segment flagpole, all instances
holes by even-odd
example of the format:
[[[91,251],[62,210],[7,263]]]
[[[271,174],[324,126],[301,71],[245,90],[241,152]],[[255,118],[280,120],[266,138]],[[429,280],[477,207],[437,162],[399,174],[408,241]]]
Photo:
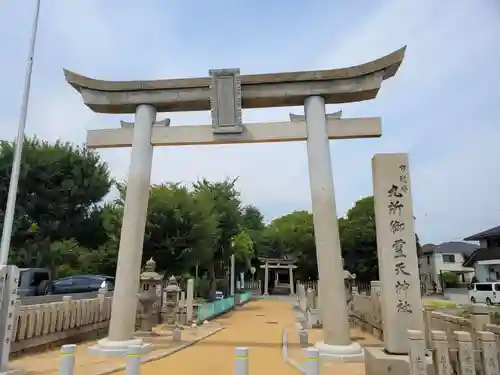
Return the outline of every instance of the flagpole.
[[[27,64],[20,116],[18,128],[18,132],[15,145],[14,156],[10,181],[7,202],[5,212],[2,235],[0,249],[0,265],[7,265],[11,240],[12,230],[15,212],[15,208],[21,162],[22,151],[24,142],[24,134],[27,116],[31,82],[32,71],[38,25],[39,14],[40,10],[40,0],[36,0],[35,16],[33,22],[28,61]]]

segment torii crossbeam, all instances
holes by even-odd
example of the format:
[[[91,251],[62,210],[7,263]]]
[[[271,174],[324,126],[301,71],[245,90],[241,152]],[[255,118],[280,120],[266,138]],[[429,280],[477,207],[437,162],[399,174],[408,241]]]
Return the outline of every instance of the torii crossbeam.
[[[212,125],[152,126],[151,143],[154,146],[175,146],[248,143],[304,141],[308,139],[305,119],[299,121],[244,124],[241,133],[222,135],[214,134]],[[327,119],[327,133],[329,139],[373,138],[381,136],[381,118],[353,118],[351,119]],[[92,148],[131,147],[133,140],[133,123],[122,123],[122,129],[110,129],[88,130],[87,135],[87,147]]]
[[[313,212],[324,337],[324,341],[316,344],[322,354],[336,358],[362,359],[363,351],[359,344],[350,342],[348,319],[329,146],[329,139],[369,138],[381,136],[381,118],[340,119],[340,113],[326,114],[324,105],[362,101],[375,98],[383,81],[395,75],[404,57],[405,47],[386,56],[362,65],[342,69],[239,76],[239,69],[210,70],[210,77],[148,81],[127,81],[115,82],[92,79],[65,70],[66,81],[81,93],[84,103],[96,113],[135,113],[135,123],[122,123],[122,129],[90,130],[87,136],[87,146],[94,148],[119,147],[132,147],[121,235],[112,312],[108,338],[99,341],[94,350],[112,354],[125,352],[130,345],[142,345],[142,339],[133,337],[137,302],[138,277],[140,270],[149,191],[153,146],[172,146],[272,142],[306,141]],[[290,121],[246,124],[242,120],[242,109],[291,106],[304,105],[305,116],[290,114]],[[212,125],[184,126],[170,126],[170,120],[156,121],[157,112],[197,111],[211,110]]]

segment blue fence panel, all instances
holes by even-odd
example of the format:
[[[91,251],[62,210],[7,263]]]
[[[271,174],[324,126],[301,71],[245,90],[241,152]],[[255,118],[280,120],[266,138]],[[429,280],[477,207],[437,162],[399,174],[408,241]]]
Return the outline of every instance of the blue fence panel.
[[[223,299],[214,301],[215,302],[206,303],[198,307],[197,312],[197,320],[202,321],[207,320],[215,316],[217,316],[230,309],[234,306],[234,297],[228,297]]]
[[[252,293],[250,292],[245,292],[240,294],[240,302],[242,303],[248,301],[252,297]]]

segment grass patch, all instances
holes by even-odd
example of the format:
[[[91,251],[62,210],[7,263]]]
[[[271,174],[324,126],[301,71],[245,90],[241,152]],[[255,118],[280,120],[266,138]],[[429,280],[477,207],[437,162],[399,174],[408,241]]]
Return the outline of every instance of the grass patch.
[[[439,308],[447,309],[451,309],[456,308],[458,307],[457,303],[453,302],[454,301],[440,300],[427,300],[429,301],[424,301],[424,306]]]

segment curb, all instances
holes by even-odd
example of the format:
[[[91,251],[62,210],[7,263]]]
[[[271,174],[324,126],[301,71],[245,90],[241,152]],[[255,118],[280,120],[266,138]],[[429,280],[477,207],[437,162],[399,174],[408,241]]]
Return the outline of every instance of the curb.
[[[225,329],[227,327],[220,327],[211,332],[210,332],[190,342],[182,344],[180,347],[174,348],[169,351],[161,353],[151,357],[141,360],[140,365],[144,364],[158,360],[169,356],[189,347]],[[126,366],[125,365],[121,365],[110,369],[96,373],[91,375],[109,375],[113,373],[125,370]]]
[[[282,338],[282,358],[284,362],[285,362],[301,374],[305,374],[305,370],[295,361],[289,357],[288,352],[287,333],[286,328],[283,329]]]

